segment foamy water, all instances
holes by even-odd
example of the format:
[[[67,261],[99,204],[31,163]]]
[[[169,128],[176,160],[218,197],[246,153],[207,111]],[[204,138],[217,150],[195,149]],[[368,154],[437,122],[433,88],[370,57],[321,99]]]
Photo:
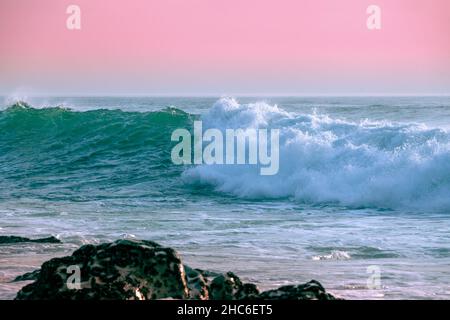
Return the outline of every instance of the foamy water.
[[[302,114],[288,113],[274,106],[263,103],[240,105],[233,99],[222,99],[214,105],[203,118],[207,126],[223,129],[232,128],[277,128],[281,130],[280,143],[280,172],[274,176],[261,176],[257,168],[246,166],[205,165],[196,167],[185,172],[186,182],[210,183],[218,191],[231,193],[235,196],[258,199],[291,197],[300,202],[312,204],[336,204],[354,207],[401,208],[437,209],[445,211],[450,209],[450,136],[445,129],[429,127],[422,123],[404,123],[388,121],[372,121],[368,119],[357,121],[348,121],[321,114]]]

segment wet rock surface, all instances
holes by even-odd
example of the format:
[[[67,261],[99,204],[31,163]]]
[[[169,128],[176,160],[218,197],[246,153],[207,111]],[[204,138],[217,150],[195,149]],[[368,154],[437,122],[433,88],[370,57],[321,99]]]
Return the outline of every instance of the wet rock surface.
[[[0,244],[5,244],[26,243],[61,243],[61,241],[55,237],[52,236],[47,238],[33,239],[17,236],[0,236]]]
[[[33,280],[37,280],[40,273],[40,269],[30,272],[24,274],[16,277],[12,282],[29,281]]]
[[[266,291],[260,294],[258,298],[266,300],[333,300],[336,298],[328,293],[326,291],[322,285],[316,280],[312,280],[309,282],[304,284],[296,285],[283,286],[277,289],[273,290]]]
[[[271,299],[308,300],[313,299],[326,300],[335,299],[331,294],[327,293],[320,283],[314,280],[305,284],[281,287],[277,289],[266,291],[261,293],[255,284],[243,283],[238,276],[231,272],[223,274],[192,268],[183,264],[177,252],[171,248],[164,247],[152,241],[136,240],[118,240],[112,243],[82,246],[70,256],[52,259],[44,263],[40,270],[17,277],[15,281],[31,280],[36,279],[36,281],[24,287],[18,293],[15,299],[22,300],[63,299],[128,300],[169,299],[220,300],[240,300]]]

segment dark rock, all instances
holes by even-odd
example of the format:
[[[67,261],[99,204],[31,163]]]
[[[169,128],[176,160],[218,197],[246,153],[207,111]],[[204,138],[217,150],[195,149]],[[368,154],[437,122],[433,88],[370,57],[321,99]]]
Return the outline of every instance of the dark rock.
[[[189,299],[198,299],[205,300],[209,299],[209,293],[207,283],[207,279],[201,271],[196,269],[193,269],[185,265],[184,264],[184,269],[186,274],[186,278],[189,294]]]
[[[161,246],[155,242],[134,240],[119,240],[112,243],[96,245],[86,245],[75,251],[71,256],[52,259],[44,263],[40,270],[18,277],[15,281],[36,279],[36,281],[24,287],[18,293],[15,299],[22,300],[45,299],[91,299],[100,300],[111,299],[115,300],[140,299],[200,299],[204,300],[281,299],[335,299],[316,281],[312,281],[306,284],[294,286],[285,286],[278,289],[260,293],[256,285],[249,283],[244,283],[233,273],[220,274],[198,269],[194,269],[182,264],[180,257],[173,249]],[[73,281],[78,272],[79,278],[78,283]]]
[[[252,284],[243,284],[241,280],[232,272],[229,272],[225,274],[215,277],[208,286],[209,292],[209,298],[212,300],[238,300],[254,298],[259,294],[259,290],[257,289],[256,285]]]
[[[178,255],[173,249],[162,247],[154,242],[146,241],[119,240],[112,243],[97,245],[86,245],[74,252],[72,256],[52,259],[43,264],[37,280],[21,289],[15,298],[19,300],[42,299],[112,299],[116,300],[135,299],[161,299],[165,298],[186,299],[189,295],[184,268]],[[74,288],[72,280],[74,273],[70,272],[72,267],[79,268],[80,274],[79,288]]]
[[[55,237],[51,236],[51,237],[37,239],[31,240],[31,242],[40,243],[61,243],[61,240],[60,240]]]
[[[221,275],[221,273],[215,272],[212,271],[199,269],[198,268],[194,270],[198,271],[197,272],[201,273],[204,278],[208,280],[211,280],[216,277]]]
[[[0,244],[4,244],[25,243],[53,243],[61,243],[61,241],[55,237],[51,236],[51,237],[36,239],[31,239],[23,237],[13,236],[0,236]]]
[[[24,274],[16,277],[12,282],[26,281],[37,280],[38,277],[40,273],[40,269],[30,272]]]
[[[274,290],[265,291],[258,296],[258,299],[269,300],[335,300],[336,298],[330,294],[326,292],[322,285],[318,281],[312,280],[306,284],[283,286]]]

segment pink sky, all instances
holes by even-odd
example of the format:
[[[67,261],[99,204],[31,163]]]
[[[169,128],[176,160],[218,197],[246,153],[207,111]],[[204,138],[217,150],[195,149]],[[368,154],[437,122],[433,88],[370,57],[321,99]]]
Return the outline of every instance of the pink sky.
[[[417,94],[450,93],[450,0],[170,0],[0,0],[0,93],[10,94],[16,91],[51,94],[309,94],[365,94],[376,93]],[[371,31],[366,28],[366,8],[373,3],[382,9],[382,30]],[[66,25],[66,7],[76,3],[81,9],[81,30],[67,30]]]

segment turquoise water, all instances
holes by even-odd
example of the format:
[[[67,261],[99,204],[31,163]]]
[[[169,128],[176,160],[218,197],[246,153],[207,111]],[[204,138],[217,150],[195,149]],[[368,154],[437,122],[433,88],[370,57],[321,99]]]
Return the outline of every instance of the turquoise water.
[[[16,275],[32,270],[49,257],[68,254],[82,243],[96,243],[123,237],[134,237],[152,240],[177,248],[191,266],[222,271],[232,270],[245,279],[257,282],[262,288],[317,279],[333,292],[344,297],[392,299],[399,298],[450,298],[450,97],[399,97],[243,98],[234,100],[229,98],[28,98],[25,105],[16,103],[16,98],[5,97],[0,109],[0,234],[33,237],[58,235],[64,245],[20,245],[0,247],[0,298],[12,298],[18,286],[7,283]],[[280,128],[280,172],[274,176],[259,176],[257,166],[177,166],[171,163],[171,132],[177,128],[192,129],[193,120],[202,120],[205,126],[224,130],[228,128]],[[368,266],[377,266],[381,273],[381,289],[367,289]]]

